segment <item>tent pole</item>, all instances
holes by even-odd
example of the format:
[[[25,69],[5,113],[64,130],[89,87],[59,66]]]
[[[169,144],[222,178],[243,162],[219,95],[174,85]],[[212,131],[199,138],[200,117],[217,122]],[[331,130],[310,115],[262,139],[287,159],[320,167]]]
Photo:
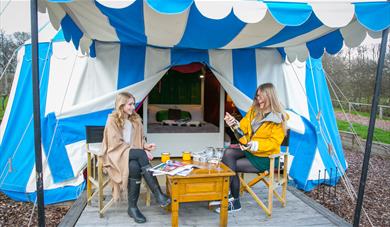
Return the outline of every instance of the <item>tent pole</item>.
[[[31,0],[30,4],[31,4],[30,10],[31,16],[31,33],[32,55],[32,79],[33,101],[34,132],[35,163],[36,175],[36,189],[38,212],[38,226],[42,227],[45,226],[44,202],[43,185],[42,163],[41,144],[41,140],[40,103],[39,80],[38,49],[38,27],[37,4],[37,0]]]
[[[366,142],[364,158],[359,187],[357,202],[355,210],[353,225],[354,227],[358,227],[359,225],[360,218],[363,201],[364,192],[366,181],[371,150],[372,143],[375,124],[377,109],[379,101],[379,97],[381,86],[382,76],[384,61],[386,50],[387,45],[388,33],[389,27],[382,32],[382,38],[381,43],[380,52],[376,74],[376,78],[374,91],[374,95],[372,101],[369,125],[367,138]]]

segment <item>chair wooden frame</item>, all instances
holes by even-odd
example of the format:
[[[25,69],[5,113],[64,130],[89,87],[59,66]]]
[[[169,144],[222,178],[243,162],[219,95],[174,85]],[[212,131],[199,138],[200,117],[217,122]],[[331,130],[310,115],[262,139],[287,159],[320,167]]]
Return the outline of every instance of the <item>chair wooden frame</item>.
[[[260,173],[253,179],[247,183],[244,179],[244,173],[239,174],[239,178],[241,185],[240,192],[247,191],[253,198],[257,203],[265,212],[268,216],[272,216],[273,202],[273,195],[279,200],[283,207],[287,206],[286,205],[286,192],[288,180],[287,166],[288,160],[288,152],[283,154],[273,155],[269,157],[270,159],[270,170]],[[251,187],[258,183],[259,181],[263,182],[267,186],[268,190],[268,199],[266,206],[263,201],[258,197]],[[280,177],[281,173],[280,168],[280,160],[278,167],[276,180],[275,177],[275,170],[274,163],[276,158],[284,156],[283,172],[282,180]],[[282,191],[280,195],[276,190],[278,185],[282,185]]]
[[[241,195],[245,190],[251,195],[256,202],[264,211],[268,216],[272,216],[273,202],[273,195],[277,198],[282,205],[282,207],[286,207],[286,193],[288,181],[288,142],[289,132],[287,132],[287,135],[282,145],[286,145],[286,152],[273,155],[269,156],[270,162],[270,166],[269,171],[265,171],[261,173],[257,173],[257,176],[248,183],[244,180],[244,173],[239,174],[240,185],[241,183],[240,191]],[[268,198],[267,205],[258,197],[251,187],[258,183],[260,181],[264,183],[268,189]],[[284,159],[283,164],[283,168],[282,179],[281,176],[281,163],[280,159],[282,156]],[[276,171],[276,178],[275,175],[275,159],[279,157],[278,165]],[[276,191],[277,186],[282,186],[281,195]]]
[[[86,126],[86,140],[87,162],[87,201],[90,206],[92,198],[96,195],[98,196],[99,215],[102,219],[106,210],[113,204],[114,200],[112,199],[105,204],[104,203],[104,188],[108,185],[109,181],[108,177],[104,176],[103,171],[103,159],[101,155],[97,150],[91,149],[90,144],[93,143],[100,143],[103,138],[104,126]]]
[[[100,143],[103,138],[104,126],[86,126],[86,140],[87,162],[87,202],[90,206],[92,198],[96,195],[98,196],[99,215],[101,219],[109,207],[114,203],[114,199],[112,198],[106,203],[104,203],[105,196],[104,195],[104,189],[109,183],[109,178],[104,174],[103,169],[103,158],[96,149],[91,149],[90,143]],[[150,202],[151,198],[149,188],[147,188],[146,193],[146,206],[150,206]]]

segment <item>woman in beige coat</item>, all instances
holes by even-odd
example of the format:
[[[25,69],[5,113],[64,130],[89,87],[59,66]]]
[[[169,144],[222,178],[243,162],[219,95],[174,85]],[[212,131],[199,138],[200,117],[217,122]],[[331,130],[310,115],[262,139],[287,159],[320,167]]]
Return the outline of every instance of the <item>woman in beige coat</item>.
[[[168,206],[171,201],[166,195],[162,193],[156,177],[151,174],[148,170],[151,166],[149,162],[153,157],[150,152],[156,148],[156,144],[147,144],[145,140],[141,118],[135,111],[135,100],[134,96],[127,92],[122,92],[117,95],[115,103],[115,110],[108,117],[104,133],[104,136],[102,145],[104,153],[104,168],[107,172],[110,178],[114,200],[119,200],[121,194],[127,195],[128,199],[128,214],[138,223],[145,223],[146,219],[137,207],[137,203],[140,191],[140,186],[141,176],[143,176],[146,182],[153,193],[159,205],[162,207]]]

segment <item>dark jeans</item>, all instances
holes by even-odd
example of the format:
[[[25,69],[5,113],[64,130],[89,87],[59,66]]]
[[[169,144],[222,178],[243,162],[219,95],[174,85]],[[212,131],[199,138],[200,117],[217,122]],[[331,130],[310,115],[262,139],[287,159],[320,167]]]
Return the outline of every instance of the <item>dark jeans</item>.
[[[236,172],[236,175],[231,177],[230,180],[230,189],[231,193],[235,199],[239,198],[240,183],[239,180],[238,176],[238,172],[242,172],[255,173],[259,172],[251,163],[245,156],[245,152],[240,149],[227,149],[224,153],[224,155],[221,161],[231,169]]]
[[[129,152],[129,178],[138,179],[142,178],[141,177],[141,168],[149,164],[149,161],[147,156],[144,150],[140,149],[131,149]]]

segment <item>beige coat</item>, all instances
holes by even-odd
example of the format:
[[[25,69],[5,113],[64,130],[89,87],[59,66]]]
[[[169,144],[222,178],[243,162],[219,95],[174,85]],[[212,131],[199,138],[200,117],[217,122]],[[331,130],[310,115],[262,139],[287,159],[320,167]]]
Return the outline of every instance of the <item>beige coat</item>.
[[[124,142],[123,135],[123,129],[118,125],[117,125],[113,116],[109,115],[105,126],[104,135],[102,143],[103,159],[103,165],[104,171],[108,174],[112,188],[112,194],[115,201],[119,201],[121,194],[125,197],[127,196],[127,185],[129,173],[128,170],[129,150],[135,148],[143,149],[143,146],[145,142],[144,137],[144,133],[142,124],[141,119],[136,120],[131,122],[132,124],[131,143],[129,144]]]

